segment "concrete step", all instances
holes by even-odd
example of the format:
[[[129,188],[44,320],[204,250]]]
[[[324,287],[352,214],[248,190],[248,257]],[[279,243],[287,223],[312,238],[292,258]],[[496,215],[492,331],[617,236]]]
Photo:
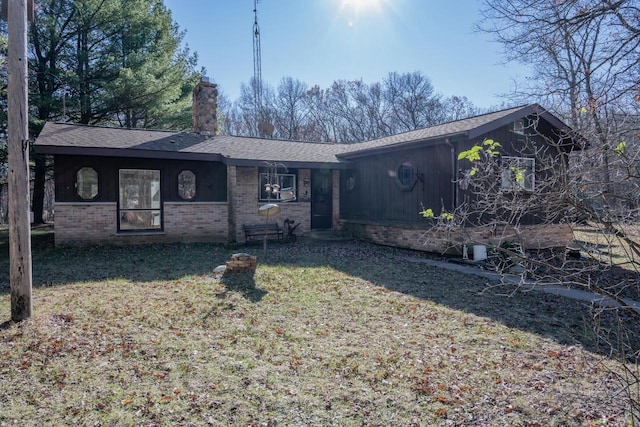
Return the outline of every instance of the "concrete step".
[[[350,240],[352,239],[351,235],[345,232],[339,230],[323,229],[316,229],[309,232],[305,233],[304,237],[312,240],[331,241],[339,241]]]

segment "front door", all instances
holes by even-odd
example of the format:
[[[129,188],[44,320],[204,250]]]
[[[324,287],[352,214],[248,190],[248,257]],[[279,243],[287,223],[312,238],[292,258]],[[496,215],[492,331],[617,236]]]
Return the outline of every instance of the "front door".
[[[330,229],[332,226],[332,213],[333,209],[332,202],[332,175],[331,170],[314,170],[311,171],[311,229]]]

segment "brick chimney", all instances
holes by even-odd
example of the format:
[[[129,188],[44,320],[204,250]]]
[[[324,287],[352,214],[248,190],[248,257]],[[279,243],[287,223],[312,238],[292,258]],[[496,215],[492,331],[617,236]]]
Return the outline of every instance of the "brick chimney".
[[[212,136],[216,134],[217,128],[217,85],[210,82],[208,77],[203,76],[200,81],[193,90],[192,94],[193,106],[192,105],[193,127],[193,132],[208,136]]]

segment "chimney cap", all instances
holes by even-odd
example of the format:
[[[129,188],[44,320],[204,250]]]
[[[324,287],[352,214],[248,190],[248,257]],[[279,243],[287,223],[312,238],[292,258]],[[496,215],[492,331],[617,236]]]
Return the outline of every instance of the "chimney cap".
[[[210,83],[210,78],[207,76],[203,75],[202,77],[201,75],[201,82]]]

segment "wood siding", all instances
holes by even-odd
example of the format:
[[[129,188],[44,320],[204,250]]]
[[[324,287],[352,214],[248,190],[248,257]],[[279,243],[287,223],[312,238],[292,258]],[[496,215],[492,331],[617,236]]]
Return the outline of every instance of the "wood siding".
[[[77,195],[76,188],[76,174],[81,167],[90,167],[96,170],[98,174],[98,194],[92,202],[117,202],[118,194],[118,169],[151,169],[160,170],[162,198],[164,202],[181,202],[185,201],[178,196],[178,174],[184,170],[191,170],[196,176],[196,196],[190,201],[195,202],[224,202],[227,198],[227,185],[226,166],[220,162],[202,161],[187,161],[107,157],[68,156],[58,155],[54,157],[55,177],[55,194],[57,202],[87,202]]]
[[[431,207],[438,212],[443,204],[447,210],[451,209],[453,196],[451,148],[445,143],[355,159],[352,170],[342,172],[340,188],[341,195],[340,216],[345,219],[411,223],[419,223],[422,219],[419,213],[421,206]],[[396,183],[396,170],[402,163],[408,163],[415,167],[418,179],[410,190],[404,190]],[[346,182],[350,177],[355,177],[355,184],[350,191]]]
[[[461,152],[469,149],[475,145],[482,145],[486,139],[491,139],[500,143],[499,150],[502,156],[523,157],[535,157],[535,171],[536,189],[531,195],[524,191],[512,194],[515,201],[518,197],[522,201],[514,204],[521,206],[526,205],[535,206],[520,218],[519,225],[529,225],[560,222],[562,218],[558,217],[559,207],[553,197],[551,188],[544,188],[548,196],[541,195],[540,190],[544,181],[547,186],[552,178],[559,179],[566,170],[567,157],[562,148],[550,144],[555,144],[559,141],[554,135],[559,131],[551,129],[548,123],[542,119],[537,125],[537,135],[535,129],[528,127],[528,123],[525,119],[526,136],[515,132],[513,123],[502,127],[472,140],[462,140],[456,144],[456,156]],[[463,190],[457,187],[457,207],[475,197],[470,190]],[[457,161],[457,169],[460,178],[462,171],[472,168],[471,163],[465,159]],[[471,216],[470,221],[474,224],[481,224],[489,222],[491,218],[485,217],[481,219]],[[540,134],[549,135],[549,142],[544,139]],[[553,170],[546,169],[553,163]]]
[[[340,190],[342,195],[340,217],[345,220],[414,224],[424,223],[424,219],[418,214],[422,206],[433,210],[436,217],[443,211],[451,212],[457,207],[475,197],[470,189],[464,191],[455,181],[462,177],[462,172],[471,168],[472,164],[467,159],[457,160],[458,154],[490,138],[501,144],[500,152],[503,156],[524,157],[536,157],[536,182],[540,182],[553,175],[559,180],[566,169],[566,156],[564,152],[567,148],[554,146],[558,141],[557,131],[551,128],[547,122],[541,119],[537,126],[538,132],[548,135],[551,145],[531,128],[526,129],[527,136],[514,132],[514,123],[508,124],[471,140],[464,136],[426,142],[410,149],[385,151],[374,155],[360,157],[352,160],[353,168],[342,172]],[[557,211],[558,207],[551,194],[547,197],[537,195],[538,199],[528,199],[535,208],[521,217],[519,224],[523,225],[559,222],[562,218]],[[406,162],[416,167],[419,179],[410,191],[403,191],[397,184],[395,175],[398,166]],[[492,218],[471,218],[470,224],[486,223]],[[355,179],[354,189],[349,188],[349,179]],[[546,169],[552,159],[555,163],[552,169]],[[528,197],[525,191],[513,196]],[[542,157],[534,156],[537,151]],[[525,120],[525,128],[530,124]],[[498,172],[496,179],[501,179]]]

